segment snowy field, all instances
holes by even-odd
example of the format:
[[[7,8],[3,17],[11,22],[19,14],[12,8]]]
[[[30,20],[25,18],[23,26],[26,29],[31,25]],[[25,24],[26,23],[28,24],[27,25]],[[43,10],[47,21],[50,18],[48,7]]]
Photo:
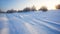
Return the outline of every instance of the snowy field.
[[[4,13],[6,14],[1,13],[0,16],[0,34],[60,34],[60,10],[49,10],[51,11],[44,12],[40,11],[36,11],[32,12],[33,11],[29,12],[25,12],[15,13]]]

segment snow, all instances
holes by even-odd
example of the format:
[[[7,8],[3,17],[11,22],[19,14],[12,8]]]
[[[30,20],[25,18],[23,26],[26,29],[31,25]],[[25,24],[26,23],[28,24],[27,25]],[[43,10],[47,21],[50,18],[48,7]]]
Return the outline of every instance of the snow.
[[[0,34],[60,34],[60,10],[50,10],[46,12],[38,11],[33,11],[27,12],[13,13],[8,13],[2,14],[1,12],[0,17]]]

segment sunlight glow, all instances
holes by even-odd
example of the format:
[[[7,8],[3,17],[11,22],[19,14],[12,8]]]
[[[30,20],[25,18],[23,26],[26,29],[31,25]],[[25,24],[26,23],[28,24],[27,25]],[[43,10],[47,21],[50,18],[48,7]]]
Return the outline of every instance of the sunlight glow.
[[[32,2],[32,5],[35,5],[38,10],[41,6],[48,6],[46,7],[50,10],[51,9],[55,9],[55,6],[60,3],[60,0],[28,0]]]
[[[9,1],[3,0],[5,1],[1,0],[0,1],[0,5],[1,3],[0,8],[1,9],[6,11],[7,10],[13,9],[16,10],[22,10],[26,7],[32,7],[34,4],[37,10],[38,9],[42,6],[46,6],[49,10],[54,9],[56,8],[54,7],[58,4],[60,4],[60,0],[7,0]]]

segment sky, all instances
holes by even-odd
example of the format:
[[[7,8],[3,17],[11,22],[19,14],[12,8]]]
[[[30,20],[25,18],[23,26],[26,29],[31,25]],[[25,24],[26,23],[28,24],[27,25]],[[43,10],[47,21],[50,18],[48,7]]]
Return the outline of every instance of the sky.
[[[33,5],[37,8],[35,9],[38,9],[42,6],[47,6],[48,9],[56,9],[54,7],[56,6],[54,5],[60,4],[60,0],[0,0],[0,9],[4,11],[12,9],[17,10],[21,10],[25,8],[26,7],[32,7]]]

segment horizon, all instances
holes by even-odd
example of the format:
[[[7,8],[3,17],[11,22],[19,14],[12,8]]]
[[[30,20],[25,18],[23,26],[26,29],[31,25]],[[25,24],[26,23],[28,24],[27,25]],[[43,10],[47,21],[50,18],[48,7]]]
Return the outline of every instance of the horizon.
[[[0,9],[4,11],[6,11],[12,9],[17,10],[21,10],[25,8],[26,7],[32,7],[34,5],[35,6],[37,10],[42,6],[46,6],[49,10],[54,9],[56,8],[54,7],[58,4],[60,4],[60,0],[0,0]]]

